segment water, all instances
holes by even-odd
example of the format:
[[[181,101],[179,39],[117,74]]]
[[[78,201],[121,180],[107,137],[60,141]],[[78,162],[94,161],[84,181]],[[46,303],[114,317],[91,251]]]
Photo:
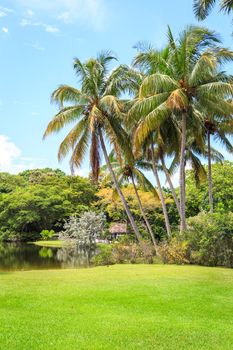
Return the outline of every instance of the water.
[[[31,244],[13,243],[0,243],[0,270],[8,271],[15,270],[32,270],[36,269],[71,268],[86,267],[90,266],[90,262],[92,257],[96,254],[96,250],[85,250],[72,247],[55,248],[51,247],[42,247]]]

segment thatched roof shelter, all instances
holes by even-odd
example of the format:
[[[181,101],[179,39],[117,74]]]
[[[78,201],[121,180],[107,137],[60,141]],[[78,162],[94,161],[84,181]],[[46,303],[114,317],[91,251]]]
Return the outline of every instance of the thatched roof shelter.
[[[109,229],[109,232],[112,234],[127,234],[127,224],[125,223],[112,223]]]

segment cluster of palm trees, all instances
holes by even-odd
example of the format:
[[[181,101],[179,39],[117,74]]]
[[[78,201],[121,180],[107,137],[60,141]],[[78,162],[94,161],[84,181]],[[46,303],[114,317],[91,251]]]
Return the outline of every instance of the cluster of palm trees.
[[[101,164],[101,155],[103,154],[107,168],[115,188],[122,202],[132,228],[138,240],[141,241],[141,235],[120,185],[124,179],[131,179],[148,231],[155,245],[154,235],[143,210],[136,187],[144,184],[147,189],[153,189],[142,170],[152,170],[156,181],[157,190],[153,190],[161,202],[167,234],[171,235],[171,230],[166,203],[159,176],[159,170],[163,170],[180,217],[180,231],[187,230],[186,219],[185,168],[188,162],[193,168],[196,181],[200,181],[206,174],[201,158],[208,158],[209,199],[210,211],[214,210],[211,169],[211,159],[221,160],[221,154],[211,146],[211,138],[218,140],[231,152],[233,148],[227,136],[233,132],[233,105],[232,101],[233,91],[233,79],[222,70],[223,64],[233,60],[233,52],[223,47],[216,33],[205,28],[189,26],[175,39],[169,27],[168,30],[168,41],[164,49],[159,51],[150,46],[139,44],[131,66],[121,65],[110,71],[110,64],[117,59],[109,52],[103,52],[96,57],[90,59],[83,63],[77,58],[74,62],[74,70],[79,79],[80,89],[61,84],[52,94],[52,101],[59,104],[59,111],[49,123],[43,137],[55,132],[72,123],[73,127],[60,145],[58,154],[59,160],[71,152],[70,164],[72,169],[80,167],[88,149],[90,153],[90,161],[93,182],[98,183]],[[171,175],[179,166],[179,196],[174,188]],[[111,150],[110,154],[106,141],[110,144]]]

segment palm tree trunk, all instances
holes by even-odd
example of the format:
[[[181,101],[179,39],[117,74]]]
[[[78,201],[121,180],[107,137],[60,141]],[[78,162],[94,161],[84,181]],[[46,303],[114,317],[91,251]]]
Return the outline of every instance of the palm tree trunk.
[[[137,188],[135,184],[134,178],[133,174],[131,177],[134,189],[137,199],[141,213],[147,227],[149,233],[151,237],[153,244],[155,248],[156,254],[158,254],[158,248],[154,235],[153,231],[149,222],[144,211],[144,209],[141,202],[140,196],[139,196]]]
[[[172,182],[170,174],[168,170],[164,161],[164,159],[162,155],[161,157],[160,157],[163,170],[166,176],[167,181],[168,183],[173,196],[174,200],[175,203],[179,214],[180,216],[180,204],[178,198],[176,194],[175,189]]]
[[[138,241],[140,241],[142,238],[134,219],[130,210],[123,194],[118,183],[116,176],[114,172],[111,164],[109,159],[105,144],[103,137],[101,128],[99,128],[99,133],[101,145],[105,159],[106,163],[117,191],[120,197],[127,215],[129,219],[130,223]]]
[[[210,212],[212,215],[214,211],[213,200],[213,189],[212,176],[212,172],[211,155],[211,146],[210,135],[210,131],[211,130],[207,129],[207,133],[208,147],[208,186],[209,200]]]
[[[182,115],[181,136],[181,140],[180,161],[180,218],[181,216],[180,225],[180,232],[184,232],[187,228],[186,221],[186,200],[185,179],[185,158],[186,142],[186,138],[187,118],[187,114],[184,112]]]
[[[164,216],[166,229],[168,236],[172,235],[171,234],[171,231],[169,219],[166,206],[165,199],[163,195],[163,193],[159,177],[158,172],[158,166],[154,156],[154,150],[153,143],[151,143],[152,162],[153,171],[156,181],[158,189],[160,199]]]

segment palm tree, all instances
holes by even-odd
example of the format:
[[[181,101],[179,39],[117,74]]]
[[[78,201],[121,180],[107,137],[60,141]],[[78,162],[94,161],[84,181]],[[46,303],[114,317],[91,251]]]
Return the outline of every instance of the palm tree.
[[[139,159],[137,160],[132,158],[128,163],[126,159],[122,159],[119,163],[114,155],[114,152],[111,152],[109,156],[110,161],[116,175],[119,185],[122,186],[126,182],[131,181],[133,185],[134,190],[140,210],[146,226],[149,233],[157,254],[158,254],[158,248],[154,233],[145,213],[137,187],[137,184],[141,186],[144,190],[152,192],[158,200],[158,195],[155,189],[149,180],[147,179],[142,170],[151,170],[151,164],[143,159]],[[109,180],[108,172],[103,178],[103,183]],[[106,165],[101,167],[102,172],[106,172]]]
[[[204,20],[209,14],[216,2],[216,0],[194,0],[194,6],[193,4],[194,12],[195,14],[199,21],[200,20]],[[233,0],[219,0],[220,10],[229,14],[230,13],[232,12],[233,8]]]
[[[187,129],[191,129],[194,135],[196,135],[197,125],[201,124],[201,112],[203,108],[208,108],[211,113],[218,113],[223,110],[227,113],[232,113],[232,105],[226,100],[226,96],[232,96],[233,92],[233,85],[229,82],[224,81],[221,73],[218,72],[219,66],[225,61],[233,59],[233,53],[226,49],[217,47],[219,40],[214,33],[204,28],[196,27],[188,27],[185,31],[181,33],[177,41],[174,40],[171,30],[168,30],[169,44],[169,56],[166,62],[166,74],[158,68],[158,72],[148,76],[143,81],[139,93],[139,98],[132,108],[131,112],[139,122],[135,135],[135,143],[137,148],[143,144],[144,140],[168,118],[176,119],[181,131],[180,152],[180,217],[181,215],[180,230],[183,231],[186,229],[185,180],[185,164],[186,142]]]
[[[171,234],[171,230],[170,223],[167,210],[165,199],[162,188],[158,172],[158,160],[155,155],[154,144],[154,142],[152,138],[151,139],[150,147],[151,153],[150,151],[151,156],[152,166],[153,172],[155,177],[159,195],[163,211],[165,222],[166,230],[169,237]]]
[[[134,82],[134,87],[133,91],[134,99],[127,103],[127,107],[126,112],[130,110],[130,109],[138,100],[138,95],[140,90],[140,86],[144,78],[148,75],[154,73],[160,66],[160,69],[166,70],[166,61],[168,53],[167,48],[161,51],[158,51],[151,47],[151,46],[144,43],[139,43],[135,46],[139,51],[133,61],[133,68],[128,68],[131,74],[131,76]],[[151,148],[155,147],[151,143],[149,138],[148,142],[144,144],[146,149],[139,157],[140,157],[146,154],[147,159],[151,162],[152,166],[153,173],[155,177],[156,183],[165,221],[165,225],[168,236],[171,234],[171,230],[164,196],[158,173],[158,160],[154,158],[154,156]],[[134,134],[135,124],[141,117],[137,118],[137,116],[132,113],[128,113],[126,123],[126,127],[132,128],[132,139]],[[135,148],[136,159],[138,158],[138,149]],[[135,71],[135,67],[140,69]]]
[[[226,135],[233,135],[233,121],[232,116],[223,116],[221,117],[208,115],[210,116],[206,117],[204,123],[207,141],[207,147],[208,169],[208,187],[209,201],[210,213],[214,212],[213,186],[212,175],[212,165],[211,158],[212,160],[211,153],[212,155],[211,146],[211,135],[213,135],[216,141],[218,141],[225,146],[228,152],[233,152],[233,147],[230,141]]]
[[[171,177],[168,170],[164,159],[168,151],[170,155],[176,150],[178,142],[178,137],[179,131],[172,118],[170,118],[158,128],[157,133],[157,137],[156,141],[160,144],[156,147],[158,154],[156,158],[161,160],[162,168],[165,174],[167,182],[169,186],[179,214],[180,208],[179,201],[174,188]],[[138,52],[133,61],[133,65],[139,69],[145,76],[151,75],[158,72],[169,73],[169,66],[167,62],[169,57],[169,48],[168,46],[161,50],[160,51],[155,49],[150,45],[143,43],[138,43],[136,46]]]
[[[121,152],[132,154],[129,148],[128,137],[121,124],[121,102],[119,98],[122,91],[126,91],[131,83],[130,78],[125,76],[124,67],[118,66],[110,75],[108,70],[109,64],[116,58],[109,52],[103,52],[95,58],[92,58],[83,63],[76,58],[74,62],[74,70],[80,81],[81,89],[77,89],[73,87],[65,85],[61,85],[52,93],[52,101],[58,103],[60,110],[49,123],[43,137],[59,131],[64,127],[74,122],[75,125],[62,142],[60,146],[58,155],[59,159],[65,157],[70,150],[72,153],[70,163],[72,168],[80,167],[90,144],[90,162],[94,181],[98,180],[100,161],[100,149],[102,149],[103,154],[114,184],[122,202],[134,232],[139,241],[141,236],[127,203],[118,183],[113,169],[109,160],[104,138],[106,136],[114,148],[117,155]]]

